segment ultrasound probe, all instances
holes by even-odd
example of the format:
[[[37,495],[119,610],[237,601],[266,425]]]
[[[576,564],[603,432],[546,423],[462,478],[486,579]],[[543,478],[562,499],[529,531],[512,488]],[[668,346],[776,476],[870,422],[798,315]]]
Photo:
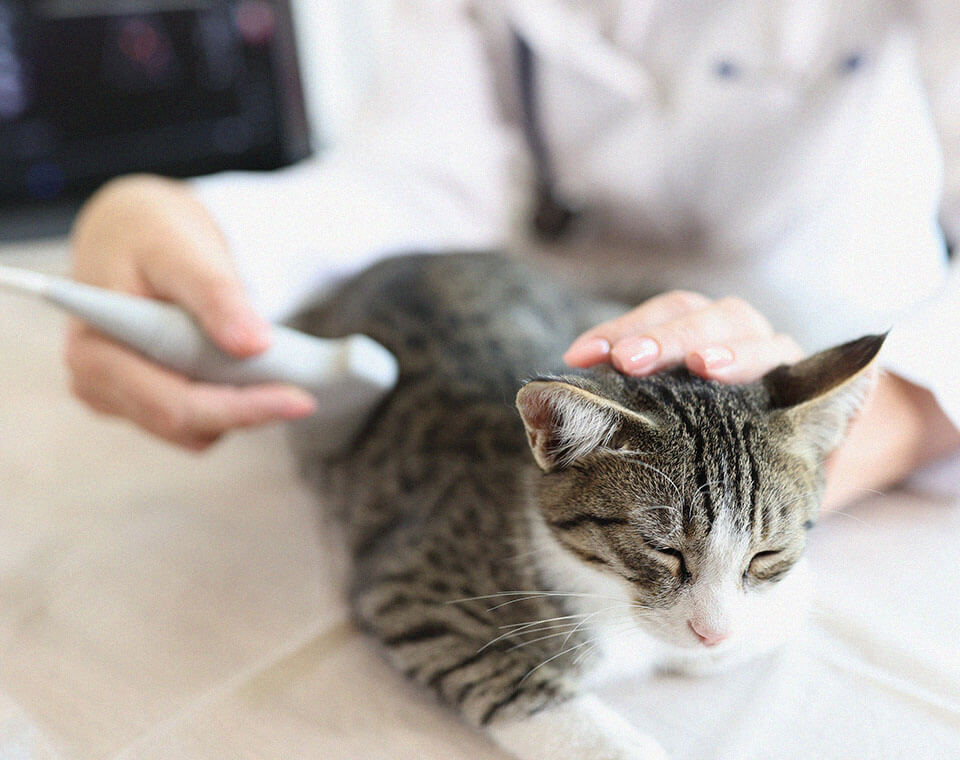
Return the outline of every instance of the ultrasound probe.
[[[321,424],[318,435],[324,448],[332,451],[350,440],[365,421],[370,411],[394,389],[398,375],[398,364],[392,353],[372,339],[360,333],[337,339],[318,338],[284,326],[273,325],[271,346],[259,355],[244,359],[233,357],[215,345],[189,315],[173,305],[90,286],[28,270],[0,265],[0,287],[38,296],[85,321],[89,325],[147,357],[194,380],[242,386],[268,382],[291,383],[315,394],[318,408],[312,420]]]

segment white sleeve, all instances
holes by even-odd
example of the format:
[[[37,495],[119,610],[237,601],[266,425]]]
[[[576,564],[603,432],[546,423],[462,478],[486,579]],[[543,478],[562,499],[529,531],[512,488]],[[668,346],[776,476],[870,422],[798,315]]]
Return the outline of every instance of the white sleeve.
[[[415,249],[422,251],[495,246],[504,242],[509,226],[507,178],[511,138],[496,112],[491,75],[485,61],[479,32],[462,0],[396,0],[388,42],[376,64],[373,87],[354,128],[331,151],[293,167],[265,174],[229,173],[195,180],[193,188],[221,226],[255,306],[270,319],[284,318],[311,296],[383,255]]]
[[[953,0],[915,0],[913,7],[918,38],[918,58],[940,140],[944,163],[944,185],[940,211],[940,222],[949,241],[955,245],[960,244],[960,59],[956,52],[960,43],[960,5]]]
[[[881,355],[885,368],[911,382],[928,389],[934,394],[941,408],[960,430],[960,374],[957,370],[957,358],[960,354],[960,261],[955,261],[939,292],[909,315],[892,329]]]

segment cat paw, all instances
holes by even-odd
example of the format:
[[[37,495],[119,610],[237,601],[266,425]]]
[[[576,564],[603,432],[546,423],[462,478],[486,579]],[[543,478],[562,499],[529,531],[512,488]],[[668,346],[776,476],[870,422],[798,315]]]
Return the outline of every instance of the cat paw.
[[[519,760],[668,760],[668,756],[656,740],[640,731],[592,695],[584,695],[545,709],[527,718],[494,724],[487,731],[496,743]]]

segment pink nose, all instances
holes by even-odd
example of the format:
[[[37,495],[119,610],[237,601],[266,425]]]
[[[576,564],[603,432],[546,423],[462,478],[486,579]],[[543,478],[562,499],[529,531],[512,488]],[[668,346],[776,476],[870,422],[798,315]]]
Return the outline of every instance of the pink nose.
[[[729,631],[717,631],[701,623],[695,623],[692,621],[688,621],[689,627],[698,637],[705,646],[715,646],[728,638],[730,634]]]

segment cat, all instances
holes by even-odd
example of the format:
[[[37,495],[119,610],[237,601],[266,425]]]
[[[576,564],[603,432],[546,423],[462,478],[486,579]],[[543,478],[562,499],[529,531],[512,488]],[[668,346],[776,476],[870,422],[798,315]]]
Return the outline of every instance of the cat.
[[[363,332],[392,350],[400,364],[399,384],[346,450],[329,454],[307,420],[292,436],[301,471],[342,523],[354,564],[349,595],[356,624],[379,641],[391,663],[520,760],[635,760],[666,757],[656,740],[628,723],[591,694],[591,684],[606,674],[660,668],[695,671],[718,667],[769,649],[800,627],[805,605],[804,544],[823,490],[823,462],[867,392],[883,336],[868,336],[770,372],[755,384],[731,386],[705,381],[680,368],[643,379],[625,377],[607,366],[586,370],[557,369],[562,352],[580,332],[626,307],[591,300],[502,254],[407,255],[378,263],[341,287],[328,301],[299,315],[295,326],[325,338]]]

